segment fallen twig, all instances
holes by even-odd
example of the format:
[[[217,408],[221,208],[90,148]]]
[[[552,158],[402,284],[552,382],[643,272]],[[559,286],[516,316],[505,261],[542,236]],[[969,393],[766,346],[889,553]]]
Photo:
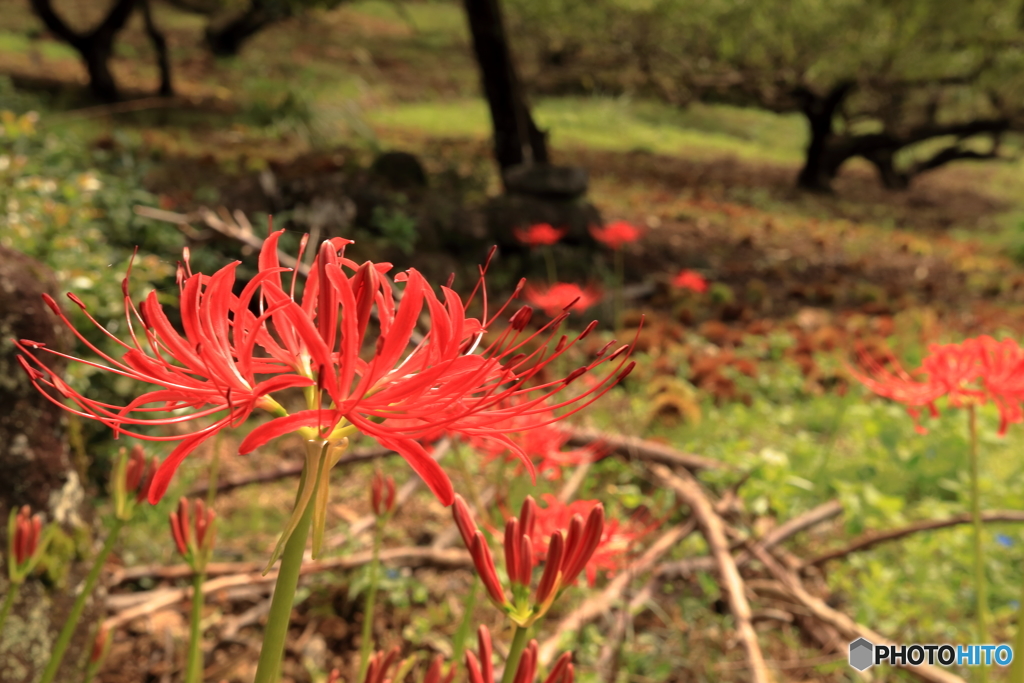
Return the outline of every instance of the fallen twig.
[[[705,537],[721,578],[735,622],[736,630],[745,648],[752,680],[756,683],[769,683],[771,679],[751,619],[751,610],[747,600],[744,585],[726,539],[723,521],[715,511],[711,502],[693,477],[687,473],[675,474],[666,465],[654,464],[650,470],[676,493],[681,502],[690,507],[696,522]]]
[[[869,549],[881,543],[896,540],[919,532],[946,528],[971,522],[971,517],[968,512],[944,519],[924,520],[893,530],[867,532],[846,546],[819,555],[803,562],[802,567],[819,566],[831,560],[840,558],[853,553]],[[1024,522],[1024,511],[1014,510],[994,510],[981,512],[982,521],[991,523],[998,522]]]
[[[876,645],[892,645],[892,641],[866,627],[859,624],[846,615],[830,607],[822,600],[810,594],[806,591],[795,573],[786,569],[765,550],[756,546],[751,546],[751,552],[790,593],[795,599],[812,613],[819,620],[835,628],[850,641],[863,637]],[[961,678],[940,668],[926,664],[916,665],[902,664],[897,666],[930,683],[964,683]]]
[[[842,508],[838,501],[833,500],[818,506],[770,530],[758,543],[763,549],[771,549],[799,533],[841,514]],[[658,577],[664,579],[676,576],[688,576],[699,571],[711,571],[716,566],[712,557],[697,557],[661,564],[655,572]],[[747,551],[743,551],[736,558],[737,567],[742,567],[750,561],[752,555]]]
[[[716,469],[732,469],[726,463],[694,454],[680,452],[667,445],[641,438],[594,430],[562,428],[570,436],[569,445],[581,446],[597,443],[603,444],[611,451],[628,458],[634,458],[650,462],[683,467],[692,471]]]
[[[470,555],[465,550],[451,549],[440,550],[427,547],[411,547],[381,550],[379,557],[382,563],[390,563],[410,567],[468,568],[472,566]],[[131,595],[137,604],[121,609],[104,622],[107,629],[112,629],[134,619],[163,609],[191,596],[191,587],[181,588],[163,588]],[[261,563],[211,563],[206,571],[224,569],[228,565],[232,565],[242,571],[206,581],[203,585],[203,592],[208,595],[224,589],[242,585],[260,585],[269,590],[277,578],[277,570],[263,574],[251,568]],[[372,552],[362,552],[344,557],[324,559],[305,563],[300,570],[302,575],[328,570],[351,569],[368,564],[372,558]]]
[[[270,482],[300,475],[303,468],[303,463],[295,462],[271,471],[256,472],[241,476],[219,479],[216,488],[216,493],[222,493],[253,484]],[[369,461],[394,454],[392,450],[379,447],[369,449],[354,451],[337,462],[335,468]],[[186,497],[203,497],[209,492],[209,482],[200,482],[187,492]]]

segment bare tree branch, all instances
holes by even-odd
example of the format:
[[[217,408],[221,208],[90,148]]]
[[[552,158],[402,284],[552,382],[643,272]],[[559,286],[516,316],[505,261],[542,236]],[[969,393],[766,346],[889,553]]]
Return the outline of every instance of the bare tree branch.
[[[747,600],[744,585],[726,539],[723,522],[695,479],[688,474],[675,475],[666,465],[654,464],[650,470],[675,492],[680,501],[689,507],[708,544],[711,553],[715,560],[735,622],[736,630],[744,645],[752,680],[756,683],[768,683],[772,680],[751,621],[751,610]]]

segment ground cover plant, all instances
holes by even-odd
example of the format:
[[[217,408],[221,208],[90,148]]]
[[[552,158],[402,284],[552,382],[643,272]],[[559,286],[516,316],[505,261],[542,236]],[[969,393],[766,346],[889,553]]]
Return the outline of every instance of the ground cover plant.
[[[898,642],[1017,642],[1022,575],[1021,435],[1014,382],[988,383],[996,341],[1004,380],[1012,377],[1021,331],[1019,163],[952,165],[915,181],[906,192],[884,192],[866,165],[846,164],[828,196],[792,190],[805,136],[798,119],[716,104],[681,111],[640,99],[578,96],[538,98],[533,110],[559,160],[590,170],[589,196],[605,220],[580,238],[561,225],[524,222],[488,264],[489,314],[477,292],[466,319],[496,320],[475,349],[453,344],[455,356],[477,356],[507,328],[526,337],[560,320],[571,340],[601,322],[558,358],[540,354],[533,342],[500,360],[508,369],[549,361],[528,379],[571,396],[606,389],[575,370],[627,346],[635,367],[599,400],[561,421],[511,412],[474,426],[442,424],[441,406],[421,405],[411,424],[380,414],[362,420],[384,442],[340,432],[351,440],[344,453],[307,449],[306,438],[288,434],[243,456],[254,430],[272,431],[277,408],[211,428],[214,416],[185,413],[112,441],[110,408],[139,396],[140,384],[90,365],[71,364],[53,397],[89,415],[70,416],[68,429],[89,500],[96,506],[93,538],[70,553],[89,566],[98,558],[95,591],[78,590],[106,627],[82,620],[76,631],[97,646],[74,663],[75,674],[101,681],[253,680],[267,639],[278,639],[282,680],[493,680],[518,668],[524,681],[851,680],[846,647],[857,636]],[[467,301],[487,257],[486,203],[501,184],[489,160],[487,109],[476,98],[475,75],[457,5],[361,2],[269,27],[230,62],[207,59],[196,48],[205,21],[154,2],[178,65],[176,87],[200,109],[132,113],[4,90],[0,245],[30,254],[54,270],[60,292],[75,292],[85,306],[60,297],[60,306],[84,338],[67,352],[96,361],[86,343],[119,362],[124,351],[104,330],[132,346],[130,328],[144,346],[149,323],[125,317],[124,274],[133,263],[126,291],[161,304],[170,329],[202,336],[172,355],[210,379],[209,370],[241,364],[240,353],[217,354],[220,335],[178,313],[181,287],[242,294],[244,283],[273,281],[267,234],[277,234],[284,296],[234,308],[230,321],[265,316],[275,330],[300,327],[282,313],[334,264],[315,245],[330,238],[358,263],[394,261],[393,274],[418,268],[429,313],[417,333],[456,311],[441,286]],[[32,585],[49,585],[67,547],[50,516],[12,508],[0,661],[11,661]],[[27,37],[28,10],[13,10],[0,36],[0,66],[18,76],[79,68],[73,56],[45,36]],[[263,573],[303,501],[314,501],[316,540],[297,566],[294,609],[273,606],[278,569]],[[304,409],[314,431],[333,427],[331,405],[347,400],[312,360],[278,403],[291,414]],[[113,63],[119,84],[151,90],[156,77],[139,17],[126,27]],[[414,152],[425,170],[426,187],[381,183],[371,170],[379,151]],[[138,500],[149,492],[153,459],[164,462],[176,443],[208,435],[181,463],[160,503]],[[574,581],[555,582],[587,520],[603,511],[598,544]],[[259,404],[232,376],[217,375],[216,404],[238,418]],[[979,679],[970,668],[875,670],[876,678]],[[964,349],[963,375],[935,373],[936,350]],[[204,278],[237,259],[237,290]],[[448,493],[436,461],[466,505],[446,508]],[[495,315],[524,274],[530,278],[510,309]],[[361,359],[393,351],[364,343]],[[932,372],[879,377],[903,366]]]

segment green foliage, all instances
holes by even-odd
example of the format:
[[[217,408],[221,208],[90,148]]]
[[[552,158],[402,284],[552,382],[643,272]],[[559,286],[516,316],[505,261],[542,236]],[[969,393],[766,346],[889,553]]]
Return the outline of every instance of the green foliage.
[[[373,211],[371,219],[372,227],[378,229],[385,243],[399,249],[407,255],[411,255],[414,251],[418,236],[415,219],[406,214],[401,208],[396,207],[376,206]]]
[[[72,291],[84,302],[90,314],[113,334],[126,337],[122,283],[137,246],[128,290],[135,301],[141,299],[150,287],[173,293],[176,256],[183,246],[183,238],[174,228],[138,218],[131,208],[137,204],[154,204],[154,198],[142,188],[143,163],[130,151],[115,145],[108,149],[91,149],[69,136],[37,130],[38,116],[31,112],[19,116],[9,111],[0,113],[0,207],[0,244],[35,258],[54,270],[60,292]],[[77,389],[102,400],[131,397],[136,389],[128,380],[79,364],[70,364],[66,379]],[[116,357],[121,351],[80,309],[63,298],[59,301],[74,325],[93,343]]]

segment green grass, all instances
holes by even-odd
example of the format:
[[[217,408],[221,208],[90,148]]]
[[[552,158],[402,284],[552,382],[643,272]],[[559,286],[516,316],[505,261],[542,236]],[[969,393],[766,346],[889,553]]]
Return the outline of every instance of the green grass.
[[[612,151],[643,151],[704,157],[735,156],[743,159],[794,163],[800,160],[805,135],[803,121],[797,116],[783,116],[723,105],[697,105],[681,110],[655,103],[595,97],[591,98],[550,98],[539,101],[533,109],[539,125],[549,131],[552,145],[590,148]],[[489,134],[490,121],[485,101],[479,99],[468,100],[423,102],[387,105],[365,113],[368,121],[379,126],[414,131],[431,136],[484,138]]]

